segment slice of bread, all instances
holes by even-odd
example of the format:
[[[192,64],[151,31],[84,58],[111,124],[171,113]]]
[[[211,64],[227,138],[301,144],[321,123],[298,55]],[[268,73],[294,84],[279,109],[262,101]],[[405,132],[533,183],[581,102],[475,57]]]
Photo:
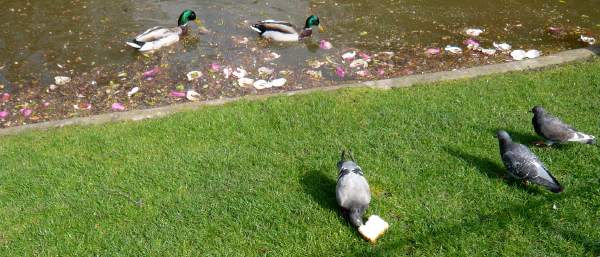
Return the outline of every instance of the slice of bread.
[[[358,228],[360,234],[366,239],[372,243],[376,243],[377,239],[384,234],[389,227],[389,224],[382,219],[376,215],[372,215],[364,225]]]

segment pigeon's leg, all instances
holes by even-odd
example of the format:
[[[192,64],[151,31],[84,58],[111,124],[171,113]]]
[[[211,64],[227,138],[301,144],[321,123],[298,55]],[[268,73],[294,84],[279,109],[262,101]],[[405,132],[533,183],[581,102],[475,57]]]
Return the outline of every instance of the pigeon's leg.
[[[529,180],[525,179],[524,178],[523,183],[524,187],[528,187],[529,185]]]
[[[553,145],[555,143],[551,141],[545,141],[541,140],[539,141],[535,141],[533,144],[538,147],[549,147]]]

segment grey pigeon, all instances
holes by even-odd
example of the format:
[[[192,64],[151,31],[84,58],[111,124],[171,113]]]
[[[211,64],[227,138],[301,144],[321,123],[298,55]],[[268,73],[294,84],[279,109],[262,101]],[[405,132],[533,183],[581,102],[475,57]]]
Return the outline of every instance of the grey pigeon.
[[[563,188],[550,172],[538,158],[534,153],[529,150],[525,145],[513,142],[510,136],[506,131],[501,130],[497,132],[497,137],[499,141],[501,158],[510,175],[518,179],[529,181],[543,186],[555,193],[563,192]]]
[[[340,206],[345,217],[349,219],[350,223],[356,227],[360,227],[364,224],[362,218],[368,207],[371,199],[371,192],[367,181],[364,176],[361,168],[355,162],[351,152],[350,153],[351,160],[347,160],[346,155],[344,150],[341,155],[341,158],[337,165],[339,170],[339,172],[336,189],[336,198],[339,206]]]
[[[555,143],[560,143],[575,142],[587,144],[595,144],[596,142],[595,138],[596,137],[579,132],[569,125],[564,123],[559,119],[549,114],[541,106],[536,106],[530,111],[534,113],[532,120],[532,123],[535,130],[538,135],[546,139],[546,144],[551,145]]]

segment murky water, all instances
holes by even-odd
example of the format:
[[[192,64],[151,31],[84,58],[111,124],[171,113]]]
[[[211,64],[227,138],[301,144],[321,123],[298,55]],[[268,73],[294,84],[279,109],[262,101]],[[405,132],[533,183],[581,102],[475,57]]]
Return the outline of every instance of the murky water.
[[[73,104],[94,103],[97,107],[93,112],[110,111],[109,102],[120,101],[128,103],[130,108],[142,108],[176,101],[168,98],[168,92],[180,84],[186,89],[194,89],[207,98],[257,93],[254,89],[241,88],[214,74],[194,83],[185,81],[185,73],[191,70],[200,70],[206,73],[208,64],[216,62],[223,66],[244,67],[255,74],[258,67],[263,66],[286,72],[289,82],[282,90],[291,90],[303,87],[319,86],[346,80],[368,79],[464,67],[510,59],[507,55],[489,57],[466,52],[461,55],[444,54],[434,57],[423,54],[426,48],[456,45],[463,47],[464,28],[475,27],[485,29],[485,33],[478,38],[484,47],[491,47],[492,42],[509,42],[515,48],[540,49],[545,53],[586,46],[576,39],[583,33],[600,39],[600,0],[517,1],[513,0],[490,1],[468,0],[453,1],[431,0],[390,0],[372,1],[366,0],[338,1],[237,1],[215,0],[210,1],[74,0],[30,1],[1,0],[0,9],[0,92],[7,92],[15,96],[11,101],[2,102],[2,108],[17,117],[19,108],[29,107],[41,114],[32,120],[16,118],[2,126],[87,114],[73,109]],[[178,15],[185,8],[194,9],[210,32],[204,35],[194,33],[183,42],[146,57],[127,47],[124,42],[149,27],[159,25],[175,26]],[[309,14],[317,14],[327,31],[323,33],[314,33],[312,38],[301,43],[274,43],[259,39],[248,27],[254,21],[268,18],[285,19],[301,26]],[[334,71],[336,66],[342,65],[340,55],[347,50],[359,50],[374,56],[379,52],[392,52],[396,55],[390,60],[377,60],[374,66],[386,70],[379,76],[369,75],[364,78],[351,73],[343,78],[336,76]],[[155,66],[161,66],[162,72],[154,84],[146,85],[147,90],[137,100],[124,97],[127,89],[137,85],[144,86],[139,74]],[[57,75],[74,77],[74,82],[54,93],[47,89]],[[306,71],[322,71],[323,78],[308,82]],[[335,47],[330,50],[319,49],[319,39],[329,40]],[[279,53],[280,59],[265,60],[271,52]],[[560,28],[559,32],[549,34],[548,27]],[[246,43],[240,43],[244,36],[250,40]]]

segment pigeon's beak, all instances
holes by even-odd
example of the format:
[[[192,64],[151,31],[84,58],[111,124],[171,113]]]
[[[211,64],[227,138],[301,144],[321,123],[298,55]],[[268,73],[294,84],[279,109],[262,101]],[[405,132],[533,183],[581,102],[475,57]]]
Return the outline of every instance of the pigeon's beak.
[[[321,25],[319,25],[318,28],[320,33],[326,32],[325,31],[325,30],[323,26]]]

